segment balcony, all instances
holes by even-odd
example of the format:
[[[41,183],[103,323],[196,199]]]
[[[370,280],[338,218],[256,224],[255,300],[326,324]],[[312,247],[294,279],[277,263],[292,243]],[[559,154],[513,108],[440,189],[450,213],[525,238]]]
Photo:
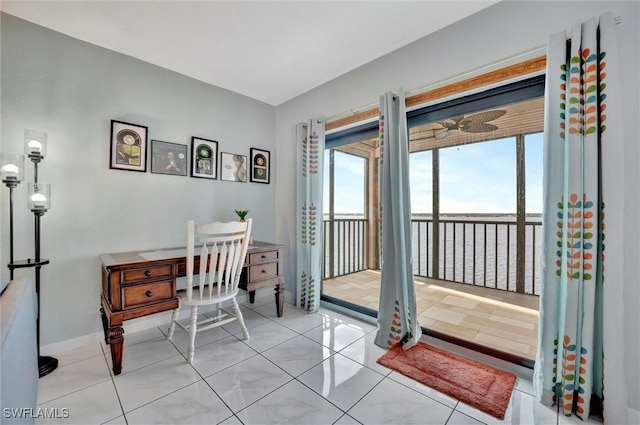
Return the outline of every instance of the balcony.
[[[522,82],[407,112],[409,153],[408,172],[412,219],[412,255],[420,325],[431,333],[507,359],[531,365],[536,353],[540,285],[543,137],[544,112],[543,81],[535,77]],[[323,296],[347,302],[366,309],[373,315],[377,310],[380,289],[381,215],[386,206],[381,205],[381,146],[377,121],[365,121],[355,125],[347,125],[327,135],[324,163]]]
[[[524,221],[525,237],[520,243],[520,252],[518,256],[517,220],[507,216],[482,220],[475,217],[459,217],[439,220],[434,242],[434,223],[432,219],[421,218],[412,220],[414,271],[418,318],[421,326],[436,332],[529,360],[535,360],[538,328],[539,277],[535,271],[539,269],[541,221],[535,220]],[[325,253],[325,277],[322,290],[324,294],[374,311],[378,310],[380,283],[380,271],[370,266],[372,256],[367,244],[370,223],[364,219],[343,219],[324,221]],[[431,252],[441,252],[435,265],[439,271],[434,277],[434,257]],[[523,284],[517,284],[517,275],[524,276]]]

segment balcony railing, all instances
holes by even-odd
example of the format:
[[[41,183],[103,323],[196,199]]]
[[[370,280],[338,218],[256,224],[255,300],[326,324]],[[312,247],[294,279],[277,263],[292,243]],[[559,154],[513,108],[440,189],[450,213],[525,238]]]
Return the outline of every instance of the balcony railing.
[[[524,249],[521,255],[517,256],[517,222],[505,219],[476,220],[466,219],[439,219],[438,270],[434,273],[433,242],[433,219],[412,219],[413,250],[412,248],[414,274],[418,276],[516,292],[539,295],[539,276],[541,241],[541,221],[528,220],[524,222]],[[324,221],[324,278],[327,279],[364,270],[371,267],[367,264],[368,252],[367,237],[368,221],[364,219],[336,219]],[[517,275],[523,276],[524,284],[518,288]]]
[[[365,270],[369,268],[366,260],[368,252],[367,235],[367,228],[368,220],[364,219],[335,219],[333,220],[324,220],[323,227],[324,255],[324,278],[327,279],[361,271]]]
[[[539,295],[539,267],[541,243],[541,221],[524,221],[524,254],[519,260],[517,254],[517,225],[516,221],[496,220],[440,220],[439,227],[440,250],[438,271],[434,274],[433,248],[433,220],[412,220],[414,271],[415,275],[443,280],[517,292],[517,277],[520,266],[524,271],[524,293]]]

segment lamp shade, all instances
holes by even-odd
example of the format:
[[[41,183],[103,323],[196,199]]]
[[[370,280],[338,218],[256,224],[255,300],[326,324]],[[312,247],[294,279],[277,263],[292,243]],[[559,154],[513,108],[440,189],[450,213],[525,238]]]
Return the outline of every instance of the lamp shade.
[[[31,129],[27,129],[25,132],[24,150],[27,155],[31,157],[35,156],[41,158],[45,157],[46,153],[47,143],[47,133],[43,131],[35,130]]]
[[[11,181],[16,182],[24,181],[25,159],[25,154],[4,153],[0,155],[0,164],[2,181],[6,183]]]
[[[28,207],[32,212],[41,211],[48,211],[51,207],[51,185],[46,183],[41,183],[29,183],[28,188],[29,195],[28,202]]]

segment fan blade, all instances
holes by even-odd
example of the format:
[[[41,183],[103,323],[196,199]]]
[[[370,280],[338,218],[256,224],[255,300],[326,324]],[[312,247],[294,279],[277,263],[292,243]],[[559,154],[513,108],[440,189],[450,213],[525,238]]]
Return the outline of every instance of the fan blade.
[[[461,131],[469,133],[478,133],[489,132],[494,131],[500,128],[492,124],[484,123],[470,123],[472,124],[460,126]]]
[[[496,119],[506,114],[506,110],[494,110],[482,112],[465,117],[461,124],[479,124],[488,122]]]
[[[438,123],[444,128],[450,130],[454,130],[459,128],[460,124],[460,122],[464,120],[464,116],[458,116],[460,117],[455,117],[447,119],[443,121],[439,121]]]
[[[451,130],[444,130],[444,131],[435,135],[435,139],[439,140],[444,138],[449,135],[450,131]]]

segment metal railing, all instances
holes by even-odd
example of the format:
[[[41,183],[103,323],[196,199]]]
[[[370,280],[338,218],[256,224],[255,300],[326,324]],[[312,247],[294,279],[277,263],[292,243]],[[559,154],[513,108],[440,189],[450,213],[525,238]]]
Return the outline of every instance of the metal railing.
[[[517,225],[516,221],[496,220],[457,220],[443,219],[439,220],[438,267],[437,273],[434,273],[433,242],[433,219],[412,219],[413,248],[412,246],[414,275],[448,281],[504,290],[514,292],[518,292],[517,276],[522,276],[525,285],[520,285],[520,293],[539,295],[539,276],[541,241],[541,221],[524,221],[524,250],[521,256],[517,256]],[[324,278],[328,279],[368,269],[367,219],[336,219],[324,221],[323,231],[324,241]]]
[[[433,221],[428,219],[423,220],[412,220],[414,273],[418,276],[516,292],[518,271],[523,270],[521,274],[524,278],[523,293],[539,295],[539,265],[541,250],[541,221],[524,221],[524,254],[518,259],[517,250],[517,223],[513,221],[485,220],[439,220],[439,246],[438,271],[434,273],[432,253],[433,241]]]
[[[324,255],[324,263],[323,272],[325,280],[331,278],[366,270],[368,267],[366,259],[368,251],[367,234],[367,228],[368,220],[364,219],[336,219],[332,220],[324,220],[323,227]]]

